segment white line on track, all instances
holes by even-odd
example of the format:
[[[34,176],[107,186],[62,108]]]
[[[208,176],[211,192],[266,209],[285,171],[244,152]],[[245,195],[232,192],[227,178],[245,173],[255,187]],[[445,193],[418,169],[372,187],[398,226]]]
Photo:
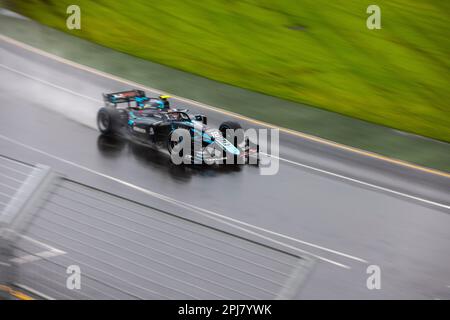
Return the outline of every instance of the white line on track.
[[[85,95],[79,93],[69,89],[52,83],[45,80],[39,78],[10,67],[3,64],[0,64],[0,68],[1,67],[10,71],[21,75],[25,77],[41,83],[52,87],[80,97],[96,102],[103,102],[99,99],[96,99],[92,97]]]
[[[58,250],[48,250],[50,251],[37,252],[39,253],[25,255],[23,256],[10,259],[11,262],[18,264],[23,264],[38,261],[45,259],[54,257],[65,254],[65,252]]]
[[[431,205],[432,205],[446,209],[450,209],[450,206],[418,197],[414,196],[387,188],[366,182],[353,178],[321,169],[308,165],[297,162],[265,153],[260,153],[266,156],[278,159],[278,160],[302,167],[318,172],[339,178],[348,181],[369,187],[375,189],[390,193],[403,197],[411,199]]]
[[[246,228],[251,228],[268,234],[313,247],[320,250],[363,263],[368,263],[368,261],[358,257],[321,246],[317,245],[282,234],[259,227],[233,218],[228,217],[212,211],[186,203],[141,187],[114,177],[105,174],[73,162],[51,154],[8,137],[0,134],[0,138],[46,156],[86,171],[103,177],[139,191],[154,197],[190,210],[195,213],[208,218],[222,223],[247,233],[280,245],[295,251],[307,254],[318,259],[346,269],[351,269],[349,266],[288,244],[274,239],[254,231]]]
[[[28,292],[33,294],[46,300],[57,300],[41,292],[26,285],[18,283],[14,283],[14,285]]]
[[[22,238],[26,240],[44,248],[50,251],[55,251],[64,252],[49,245],[37,240],[25,235],[18,235]],[[9,230],[13,232],[15,231],[11,230]]]
[[[28,241],[46,249],[46,251],[38,252],[39,253],[30,254],[10,259],[10,261],[17,264],[21,264],[33,262],[45,259],[54,257],[65,254],[67,253],[49,245],[27,236],[18,234],[20,237]],[[13,232],[13,230],[9,230]]]

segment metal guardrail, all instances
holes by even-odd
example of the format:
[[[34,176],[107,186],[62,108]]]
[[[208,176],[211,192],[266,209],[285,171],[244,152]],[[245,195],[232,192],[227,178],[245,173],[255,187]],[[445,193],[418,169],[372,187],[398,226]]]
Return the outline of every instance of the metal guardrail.
[[[7,179],[17,183],[14,193],[8,193],[9,200],[0,216],[1,225],[0,232],[6,256],[11,254],[6,263],[13,266],[14,275],[9,275],[8,281],[19,287],[41,293],[44,298],[67,299],[257,299],[294,298],[302,282],[311,269],[313,261],[310,257],[300,256],[203,224],[181,217],[166,211],[130,200],[52,173],[51,169],[45,166],[29,167],[12,163],[7,167],[14,170],[3,172],[9,177],[3,179],[0,174],[0,183],[8,184]],[[67,276],[66,269],[72,265],[77,265],[81,271],[81,290],[71,290],[66,287]],[[0,156],[0,168],[4,164]]]
[[[49,181],[50,168],[43,166],[34,167],[24,163],[0,155],[0,288],[0,296],[11,297],[17,296],[14,290],[7,286],[13,283],[17,280],[17,271],[13,264],[12,259],[14,259],[14,245],[17,241],[17,237],[20,233],[20,228],[26,225],[26,219],[31,217],[32,206],[37,204],[42,195],[40,191],[44,190],[45,181]]]
[[[16,193],[34,169],[32,166],[16,161],[7,157],[0,156],[0,212],[2,212],[7,206],[10,200],[14,199]]]

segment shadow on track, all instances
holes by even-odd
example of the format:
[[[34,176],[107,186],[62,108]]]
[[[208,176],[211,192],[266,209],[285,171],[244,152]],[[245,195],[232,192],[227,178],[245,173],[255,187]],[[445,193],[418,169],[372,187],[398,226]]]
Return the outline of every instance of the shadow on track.
[[[219,175],[239,172],[242,170],[242,166],[222,165],[209,165],[205,164],[199,165],[175,165],[171,160],[169,154],[160,150],[144,145],[138,143],[119,136],[110,136],[100,134],[97,140],[97,146],[102,156],[109,158],[116,158],[121,156],[125,152],[129,153],[148,170],[155,170],[166,171],[170,177],[178,182],[189,182],[192,176],[209,177],[215,177]]]

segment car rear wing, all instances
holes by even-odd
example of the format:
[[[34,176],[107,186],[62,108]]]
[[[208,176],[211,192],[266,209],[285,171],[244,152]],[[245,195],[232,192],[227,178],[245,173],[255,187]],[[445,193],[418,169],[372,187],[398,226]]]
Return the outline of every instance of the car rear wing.
[[[105,105],[109,105],[113,104],[115,106],[119,103],[123,103],[127,102],[129,106],[131,101],[136,101],[136,98],[146,98],[146,93],[142,90],[132,89],[134,90],[125,91],[110,93],[103,94],[103,99],[105,103]]]

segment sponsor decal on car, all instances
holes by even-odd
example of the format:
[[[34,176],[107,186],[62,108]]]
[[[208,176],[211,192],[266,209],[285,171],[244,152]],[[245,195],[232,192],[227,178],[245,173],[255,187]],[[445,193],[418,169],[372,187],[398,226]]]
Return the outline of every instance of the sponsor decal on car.
[[[135,131],[141,133],[146,133],[146,130],[144,128],[136,127],[138,126],[133,126],[133,131]]]

